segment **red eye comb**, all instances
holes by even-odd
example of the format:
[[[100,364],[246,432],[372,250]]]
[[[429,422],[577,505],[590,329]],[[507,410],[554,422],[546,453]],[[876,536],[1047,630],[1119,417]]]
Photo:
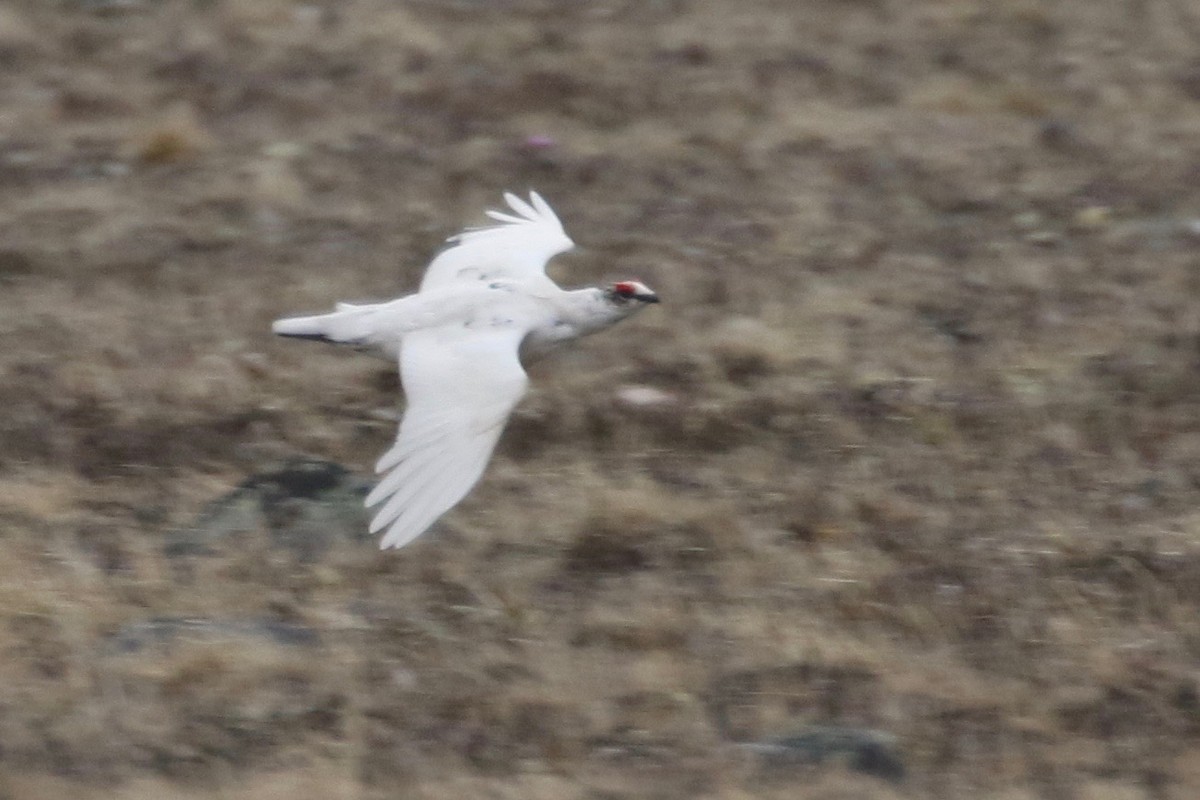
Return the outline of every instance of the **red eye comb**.
[[[631,282],[626,281],[615,283],[613,287],[614,292],[621,296],[630,297],[637,293],[636,285]]]

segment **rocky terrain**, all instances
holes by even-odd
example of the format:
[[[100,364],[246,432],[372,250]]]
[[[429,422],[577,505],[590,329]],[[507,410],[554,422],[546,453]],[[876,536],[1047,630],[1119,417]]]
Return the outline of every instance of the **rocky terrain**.
[[[709,798],[1190,799],[1200,792],[1200,10],[1182,0],[1047,3],[1030,0],[660,0],[8,0],[0,9],[0,457],[0,798]],[[394,366],[377,358],[268,335],[272,318],[410,291],[440,242],[499,203],[501,191],[535,188],[553,203],[580,247],[552,267],[565,286],[637,276],[661,294],[663,305],[532,370],[534,382],[477,491],[410,548],[380,554],[358,507],[402,407]]]

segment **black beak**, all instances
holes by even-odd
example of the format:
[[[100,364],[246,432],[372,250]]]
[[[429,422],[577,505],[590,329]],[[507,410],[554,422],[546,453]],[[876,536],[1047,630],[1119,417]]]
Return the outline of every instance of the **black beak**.
[[[656,304],[660,302],[658,295],[653,293],[647,293],[643,294],[638,294],[634,295],[635,299],[644,303],[651,304]]]

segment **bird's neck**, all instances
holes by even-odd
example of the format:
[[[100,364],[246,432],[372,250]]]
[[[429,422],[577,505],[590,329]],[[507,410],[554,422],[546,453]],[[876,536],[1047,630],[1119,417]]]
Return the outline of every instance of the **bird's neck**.
[[[606,299],[604,291],[596,288],[586,288],[566,292],[562,295],[559,313],[562,326],[572,329],[574,334],[569,338],[585,336],[606,329],[628,315],[625,310],[615,306]]]
[[[541,327],[531,331],[522,346],[522,360],[533,360],[567,342],[602,330],[614,324],[624,316],[605,300],[603,290],[590,288],[563,292],[553,300],[555,321],[552,325]]]

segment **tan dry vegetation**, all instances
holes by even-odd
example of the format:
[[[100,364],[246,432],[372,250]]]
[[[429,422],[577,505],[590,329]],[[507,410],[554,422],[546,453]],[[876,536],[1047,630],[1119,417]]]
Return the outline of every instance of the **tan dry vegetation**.
[[[14,0],[0,10],[0,449],[0,797],[74,797],[953,798],[1193,798],[1200,789],[1200,373],[1199,14],[1186,3],[882,2],[384,2]],[[443,237],[478,219],[506,187],[550,197],[583,248],[554,267],[569,285],[637,275],[663,294],[664,306],[533,371],[536,380],[483,484],[436,531],[397,554],[351,539],[312,559],[246,534],[186,562],[164,556],[164,540],[245,479],[300,454],[332,460],[364,475],[393,432],[398,384],[387,362],[269,338],[272,317],[407,290]],[[898,783],[857,771],[851,758],[778,769],[738,744],[826,728],[888,733],[906,773]]]

